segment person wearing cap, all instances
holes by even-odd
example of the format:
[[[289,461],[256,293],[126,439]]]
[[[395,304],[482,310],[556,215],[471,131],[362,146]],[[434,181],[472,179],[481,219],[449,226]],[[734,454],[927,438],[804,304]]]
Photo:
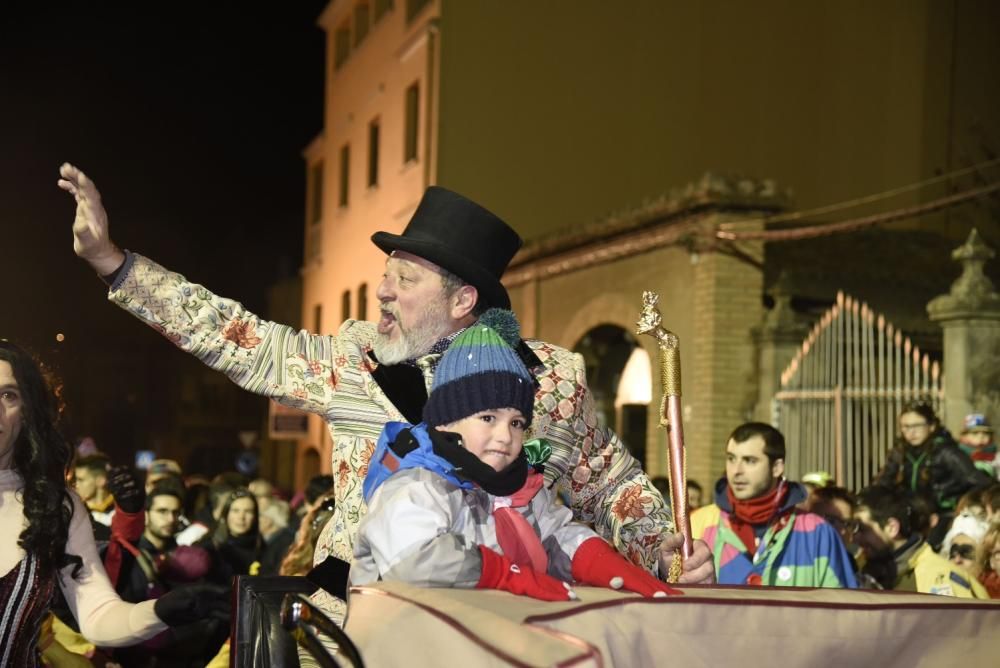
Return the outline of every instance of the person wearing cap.
[[[516,319],[510,311],[491,308],[472,326],[456,336],[440,360],[421,424],[390,423],[384,428],[362,487],[369,510],[360,526],[350,578],[353,586],[384,580],[399,580],[422,586],[496,589],[546,600],[568,600],[576,597],[569,582],[622,589],[647,596],[664,596],[675,591],[623,557],[586,525],[572,521],[572,512],[556,503],[541,474],[550,449],[536,441],[524,448],[524,436],[532,421],[535,390],[533,377],[513,349],[520,341]]]
[[[324,417],[331,433],[337,509],[316,547],[317,564],[332,556],[345,561],[351,558],[357,523],[364,512],[360,481],[384,424],[395,421],[419,423],[437,362],[455,335],[469,326],[489,307],[510,308],[510,299],[499,278],[522,243],[518,234],[497,216],[459,194],[434,186],[428,188],[401,236],[377,231],[371,240],[387,254],[385,273],[376,293],[381,307],[379,323],[346,320],[335,335],[313,335],[258,318],[237,302],[216,295],[138,254],[119,250],[109,238],[107,215],[95,184],[75,166],[63,164],[58,185],[75,197],[74,251],[111,285],[108,298],[247,390]],[[674,531],[671,513],[641,468],[614,433],[598,425],[581,355],[542,341],[520,341],[516,352],[538,381],[531,438],[544,438],[553,448],[546,470],[547,483],[566,482],[575,518],[589,523],[633,562],[661,575],[683,541]],[[701,542],[686,562],[682,582],[711,581],[712,569],[707,547]]]
[[[963,422],[963,427],[958,444],[961,450],[970,457],[974,465],[994,479],[1000,479],[1000,458],[994,438],[994,430],[983,413],[973,413],[966,416]]]

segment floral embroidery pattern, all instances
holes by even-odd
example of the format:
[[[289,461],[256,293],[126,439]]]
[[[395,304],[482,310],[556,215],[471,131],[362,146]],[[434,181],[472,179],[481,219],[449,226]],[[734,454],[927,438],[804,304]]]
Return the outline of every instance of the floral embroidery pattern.
[[[255,327],[253,323],[248,321],[245,322],[238,319],[233,319],[226,324],[222,332],[222,337],[226,340],[233,342],[239,347],[248,349],[253,348],[260,344],[261,339],[255,336]]]
[[[366,439],[364,448],[360,455],[360,466],[358,470],[358,475],[359,479],[364,480],[368,473],[370,461],[376,447],[376,442],[370,439]]]
[[[641,485],[636,484],[628,488],[613,505],[612,511],[619,520],[625,520],[626,518],[637,519],[642,517],[646,514],[643,508],[643,499],[641,495],[643,490]]]
[[[337,473],[337,484],[338,488],[342,489],[346,487],[348,480],[348,478],[351,474],[351,466],[345,461],[341,459]]]

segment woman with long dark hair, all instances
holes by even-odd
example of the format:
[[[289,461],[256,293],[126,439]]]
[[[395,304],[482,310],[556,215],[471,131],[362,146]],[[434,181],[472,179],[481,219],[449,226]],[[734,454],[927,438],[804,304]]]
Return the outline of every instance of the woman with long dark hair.
[[[88,512],[79,497],[68,489],[65,477],[72,449],[58,429],[57,399],[38,365],[25,351],[5,340],[0,340],[0,537],[0,619],[0,667],[38,665],[38,631],[49,610],[56,586],[60,588],[85,637],[99,646],[113,647],[133,644],[161,632],[172,622],[199,616],[198,603],[188,592],[138,604],[123,603],[111,586],[96,549]]]

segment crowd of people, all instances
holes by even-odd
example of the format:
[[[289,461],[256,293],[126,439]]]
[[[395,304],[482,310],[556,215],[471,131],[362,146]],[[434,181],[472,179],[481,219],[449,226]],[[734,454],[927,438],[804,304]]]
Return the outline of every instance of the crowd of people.
[[[75,166],[64,164],[58,185],[75,197],[74,250],[107,283],[112,301],[245,389],[324,417],[333,443],[332,475],[312,481],[302,500],[285,498],[270,482],[227,473],[208,481],[171,460],[155,460],[143,479],[97,452],[75,453],[59,432],[55,398],[38,364],[12,343],[0,344],[0,526],[19,539],[0,551],[0,600],[9,614],[0,617],[0,665],[113,665],[225,665],[229,593],[234,575],[306,574],[321,585],[313,600],[337,621],[344,615],[346,585],[397,578],[417,585],[492,588],[548,600],[573,599],[573,582],[663,597],[676,591],[665,582],[684,543],[662,494],[614,432],[599,424],[581,356],[543,341],[522,339],[500,276],[522,242],[516,232],[485,208],[445,188],[429,187],[402,235],[378,232],[371,239],[388,257],[378,290],[379,322],[346,321],[335,335],[307,334],[264,319],[136,253],[120,250],[110,239],[108,217],[95,184]],[[711,491],[712,503],[692,513],[694,540],[677,582],[824,587],[866,586],[981,597],[996,591],[996,530],[987,526],[997,513],[996,450],[985,418],[971,415],[960,444],[954,442],[926,404],[912,404],[900,415],[900,441],[871,487],[856,495],[826,484],[805,484],[785,478],[785,438],[769,424],[738,425],[726,443],[726,472]],[[693,508],[706,492],[692,483],[688,497]]]
[[[1000,530],[1000,482],[993,464],[997,457],[992,428],[982,414],[967,415],[959,443],[942,425],[929,403],[919,400],[905,404],[899,414],[897,445],[888,453],[886,464],[866,488],[854,492],[841,487],[825,471],[806,474],[802,483],[784,479],[785,447],[783,435],[768,424],[749,423],[736,428],[728,441],[726,475],[717,482],[712,505],[692,508],[692,526],[696,536],[704,539],[712,550],[718,579],[720,583],[826,587],[852,587],[917,592],[983,599],[1000,597],[1000,550],[997,543]]]
[[[142,668],[195,667],[229,665],[230,591],[235,575],[305,575],[311,569],[316,540],[334,508],[332,475],[313,477],[302,492],[291,497],[264,478],[251,479],[233,470],[210,479],[193,472],[186,474],[175,460],[157,459],[144,472],[113,464],[107,456],[93,452],[75,457],[67,480],[87,507],[95,544],[111,586],[123,602],[137,604],[160,599],[169,592],[179,592],[186,598],[197,598],[200,604],[186,620],[175,620],[169,627],[131,647],[111,648],[83,633],[70,607],[57,599],[41,639],[42,659],[55,666],[117,665]]]

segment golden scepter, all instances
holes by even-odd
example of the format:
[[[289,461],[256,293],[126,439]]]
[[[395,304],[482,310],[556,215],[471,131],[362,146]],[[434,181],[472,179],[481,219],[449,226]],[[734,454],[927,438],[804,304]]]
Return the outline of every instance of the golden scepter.
[[[668,476],[675,528],[684,536],[681,554],[675,554],[668,573],[667,582],[677,582],[682,570],[683,561],[691,556],[693,548],[692,534],[688,515],[686,485],[686,454],[683,437],[683,428],[681,416],[681,371],[679,341],[678,337],[661,326],[662,318],[657,306],[659,295],[650,291],[643,291],[643,305],[636,331],[638,335],[647,334],[656,339],[660,353],[660,367],[663,392],[660,407],[660,427],[668,429]]]

